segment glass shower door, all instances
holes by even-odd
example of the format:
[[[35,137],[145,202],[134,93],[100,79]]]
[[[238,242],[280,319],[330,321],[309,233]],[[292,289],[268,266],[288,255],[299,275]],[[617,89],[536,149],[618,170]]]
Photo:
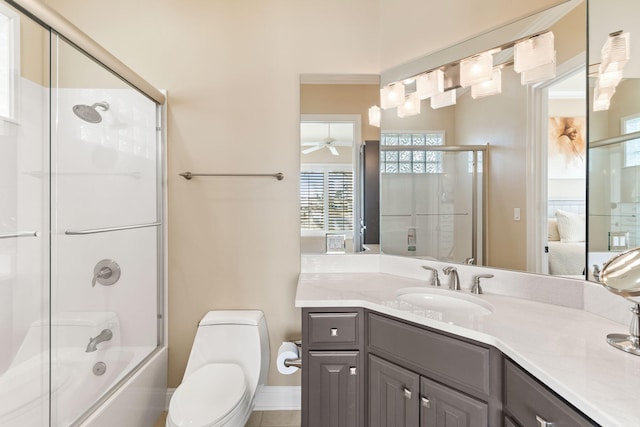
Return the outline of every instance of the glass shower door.
[[[469,258],[474,258],[481,263],[483,234],[482,219],[483,207],[482,152],[462,147],[440,146],[389,146],[381,148],[381,249],[383,253],[413,256],[443,261],[462,262]]]
[[[47,426],[49,419],[49,354],[48,350],[49,284],[49,95],[49,33],[27,17],[4,4],[0,5],[0,426]]]
[[[68,425],[77,421],[113,387],[152,352],[159,345],[160,213],[160,180],[157,105],[152,101],[60,37],[55,35],[52,45],[52,141],[51,342],[52,384],[51,397],[52,425]]]

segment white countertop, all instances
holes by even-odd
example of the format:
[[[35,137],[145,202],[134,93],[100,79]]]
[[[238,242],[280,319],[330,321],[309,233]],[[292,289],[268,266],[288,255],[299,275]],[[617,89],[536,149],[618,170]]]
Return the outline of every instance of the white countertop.
[[[317,272],[302,273],[299,278],[295,307],[362,307],[488,344],[497,348],[595,421],[604,426],[640,426],[640,357],[616,349],[605,342],[608,333],[627,333],[627,326],[580,309],[488,293],[472,296],[480,298],[493,306],[492,314],[473,316],[440,314],[397,300],[396,293],[399,289],[411,287],[425,287],[425,281],[381,272]]]

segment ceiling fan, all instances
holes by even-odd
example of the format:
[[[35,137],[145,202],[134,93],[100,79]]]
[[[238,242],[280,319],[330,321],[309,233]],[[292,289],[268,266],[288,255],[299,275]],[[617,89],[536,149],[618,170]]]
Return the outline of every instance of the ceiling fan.
[[[301,145],[306,148],[302,150],[302,154],[308,154],[326,148],[335,156],[340,155],[336,147],[348,147],[353,145],[353,140],[346,137],[349,133],[352,135],[352,130],[345,134],[342,128],[346,123],[301,123]],[[332,137],[331,129],[332,125],[340,136],[337,138]],[[320,132],[328,136],[322,138]],[[351,125],[352,129],[352,124],[347,124],[347,126]]]

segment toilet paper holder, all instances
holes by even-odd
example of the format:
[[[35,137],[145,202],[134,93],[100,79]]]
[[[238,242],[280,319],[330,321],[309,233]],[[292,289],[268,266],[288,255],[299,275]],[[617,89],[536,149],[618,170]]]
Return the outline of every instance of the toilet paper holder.
[[[283,363],[285,367],[294,367],[300,369],[302,368],[302,360],[299,356],[299,358],[285,359]],[[300,339],[292,341],[296,346],[298,350],[299,355],[300,354],[302,350],[302,341],[303,340]]]
[[[302,360],[301,358],[298,358],[294,359],[285,359],[284,361],[284,365],[287,367],[293,367],[301,369],[302,367]]]

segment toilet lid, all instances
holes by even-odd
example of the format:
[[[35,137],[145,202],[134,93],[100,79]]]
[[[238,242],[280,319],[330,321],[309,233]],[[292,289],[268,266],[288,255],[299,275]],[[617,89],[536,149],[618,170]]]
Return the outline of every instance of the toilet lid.
[[[193,372],[176,390],[171,399],[169,407],[169,415],[175,426],[208,426],[223,418],[235,409],[238,404],[242,402],[247,391],[245,378],[241,367],[235,364],[224,364],[212,363],[204,366]]]

